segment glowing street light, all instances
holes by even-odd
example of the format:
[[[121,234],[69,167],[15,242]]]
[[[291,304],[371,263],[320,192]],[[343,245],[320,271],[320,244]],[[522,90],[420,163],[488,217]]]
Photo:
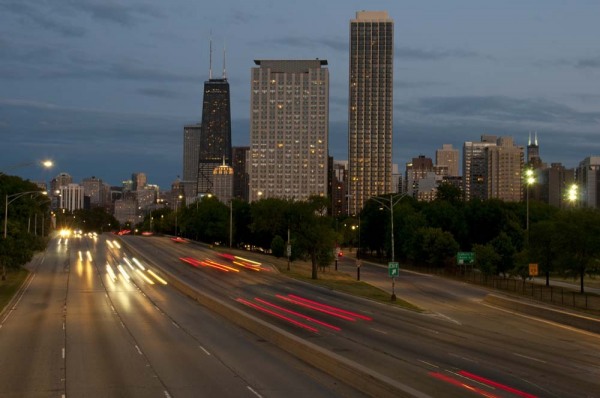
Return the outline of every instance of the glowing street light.
[[[536,183],[535,173],[533,169],[528,168],[525,171],[526,196],[526,231],[530,230],[529,229],[529,187],[534,184]]]
[[[29,166],[33,165],[38,164],[44,168],[48,169],[53,168],[54,164],[52,160],[46,159],[47,160],[28,162],[26,162],[13,165],[7,168],[7,172],[8,171],[15,169]],[[0,171],[0,175],[5,175],[6,173],[2,171]]]
[[[578,186],[575,184],[573,184],[568,188],[567,193],[567,200],[573,205],[577,202],[578,198]]]

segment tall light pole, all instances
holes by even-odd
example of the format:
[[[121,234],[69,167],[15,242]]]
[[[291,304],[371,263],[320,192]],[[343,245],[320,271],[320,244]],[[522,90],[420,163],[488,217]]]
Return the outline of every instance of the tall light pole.
[[[394,206],[408,193],[403,193],[399,194],[392,194],[387,197],[371,197],[370,200],[373,200],[389,210],[390,210],[391,236],[391,262],[394,263],[395,261],[395,250],[394,227]],[[396,277],[392,276],[392,292],[391,301],[396,301],[395,288],[395,278]]]
[[[179,236],[178,235],[178,231],[177,233],[178,227],[178,207],[179,201],[184,197],[180,194],[179,194],[176,200],[175,205],[175,237]]]
[[[229,202],[230,217],[229,220],[229,248],[232,248],[232,236],[233,218],[233,209],[232,202],[233,204],[233,199],[230,199]]]
[[[578,187],[576,184],[572,184],[568,189],[566,197],[569,202],[573,208],[576,204],[578,199]]]
[[[7,168],[7,171],[23,167],[25,167],[37,164],[43,167],[48,169],[52,168],[54,164],[51,160],[42,160],[44,161],[40,161],[26,162],[13,165]],[[0,176],[6,174],[5,172],[1,171],[0,172]]]
[[[13,202],[19,198],[28,194],[35,195],[47,195],[47,191],[29,191],[25,192],[16,193],[11,195],[5,194],[5,205],[4,228],[4,232],[3,236],[5,240],[7,237],[8,212],[8,205]]]
[[[529,228],[529,191],[530,185],[534,185],[536,181],[535,177],[534,172],[532,169],[528,168],[525,172],[526,194],[526,230],[528,234]]]

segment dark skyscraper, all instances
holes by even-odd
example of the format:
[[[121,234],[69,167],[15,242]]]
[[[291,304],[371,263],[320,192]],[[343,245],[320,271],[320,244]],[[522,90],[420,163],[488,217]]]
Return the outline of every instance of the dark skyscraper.
[[[197,194],[212,193],[212,180],[213,170],[224,162],[231,166],[231,120],[230,97],[230,88],[227,80],[224,66],[222,79],[212,79],[212,64],[208,80],[204,84],[204,91],[200,138],[198,162]],[[212,48],[211,50],[211,64],[212,62]]]

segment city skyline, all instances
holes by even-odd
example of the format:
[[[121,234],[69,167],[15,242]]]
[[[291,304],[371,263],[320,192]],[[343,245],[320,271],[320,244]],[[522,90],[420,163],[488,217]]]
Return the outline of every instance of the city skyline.
[[[232,106],[232,145],[249,145],[250,71],[254,59],[328,59],[330,72],[330,156],[347,160],[349,20],[367,5],[357,2],[310,2],[288,5],[260,1],[249,4],[232,0],[215,4],[209,13],[196,2],[179,0],[168,5],[155,0],[124,4],[58,1],[33,7],[16,1],[2,2],[0,17],[0,82],[0,131],[3,147],[0,169],[50,157],[57,163],[51,172],[29,167],[7,171],[33,180],[48,179],[64,171],[78,180],[95,175],[114,186],[139,170],[164,189],[181,174],[182,127],[201,120],[202,86],[209,73],[209,41],[212,36],[215,53],[226,51]],[[368,4],[368,10],[385,10],[395,22],[394,47],[394,137],[393,160],[403,172],[405,163],[422,154],[433,158],[436,149],[447,143],[457,148],[486,134],[513,137],[516,144],[525,148],[529,131],[537,131],[541,157],[545,163],[560,162],[572,168],[585,158],[600,153],[600,143],[593,139],[598,132],[600,96],[600,50],[594,40],[600,30],[594,20],[600,6],[582,2],[545,1],[542,9],[538,2],[488,3],[466,1],[413,4],[406,2],[376,1]]]

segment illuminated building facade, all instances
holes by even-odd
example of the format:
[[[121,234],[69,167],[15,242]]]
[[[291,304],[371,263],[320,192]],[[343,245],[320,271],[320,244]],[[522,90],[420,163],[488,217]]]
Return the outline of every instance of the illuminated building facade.
[[[328,130],[329,126],[329,76],[326,60],[255,60],[256,67],[252,68],[250,132],[249,187],[250,201],[271,197],[285,198],[303,200],[313,195],[323,196],[327,195]]]
[[[348,149],[349,170],[348,193],[350,214],[358,214],[366,201],[373,196],[394,192],[392,180],[393,91],[393,51],[394,23],[386,11],[359,11],[350,23],[349,105],[349,138]]]

